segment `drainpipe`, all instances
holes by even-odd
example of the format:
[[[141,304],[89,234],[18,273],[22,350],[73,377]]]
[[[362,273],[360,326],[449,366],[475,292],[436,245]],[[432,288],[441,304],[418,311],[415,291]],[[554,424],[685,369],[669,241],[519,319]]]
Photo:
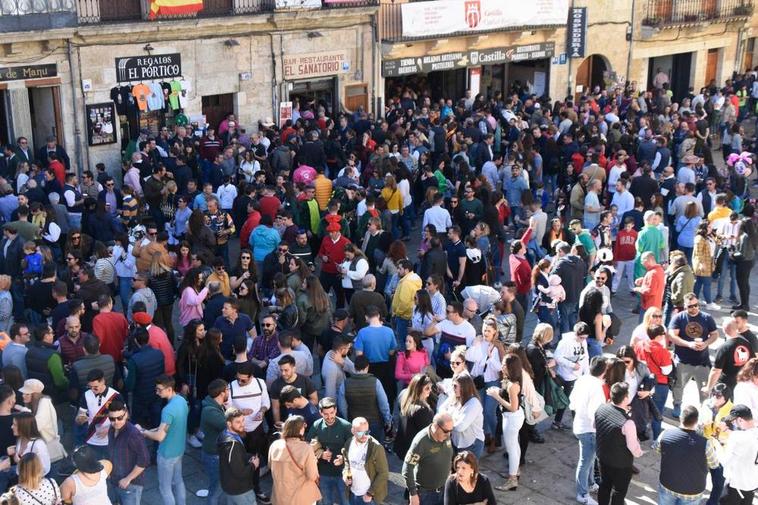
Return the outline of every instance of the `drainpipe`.
[[[74,67],[73,48],[70,38],[67,41],[67,56],[69,65],[70,83],[72,95],[72,100],[75,140],[75,154],[79,175],[82,171],[84,166],[83,162],[81,142],[82,140],[82,133],[79,124],[79,111],[77,105],[77,101],[76,97],[77,93],[77,88],[74,76]],[[77,72],[81,78],[80,72],[81,68],[77,64]],[[82,102],[84,106],[84,96]]]
[[[574,81],[572,73],[572,58],[569,51],[569,42],[568,44],[569,37],[568,33],[567,33],[565,39],[565,50],[567,55],[568,65],[568,78],[567,97],[572,97],[572,102],[574,97],[573,88],[574,90],[573,81]],[[570,12],[572,12],[575,5],[573,0],[571,2]],[[567,25],[567,32],[568,32],[569,28]]]
[[[377,46],[379,43],[378,39],[377,16],[375,13],[371,18],[372,37],[371,42],[372,48],[371,69],[372,83],[370,97],[371,95],[371,106],[369,110],[373,110],[376,118],[379,118],[381,111],[376,109],[376,99],[377,97],[376,92],[378,84],[377,63],[376,54],[377,56]]]
[[[632,80],[630,74],[631,70],[631,66],[633,46],[635,23],[636,0],[632,0],[631,20],[630,22],[631,32],[628,51],[626,70],[626,81],[631,82]]]

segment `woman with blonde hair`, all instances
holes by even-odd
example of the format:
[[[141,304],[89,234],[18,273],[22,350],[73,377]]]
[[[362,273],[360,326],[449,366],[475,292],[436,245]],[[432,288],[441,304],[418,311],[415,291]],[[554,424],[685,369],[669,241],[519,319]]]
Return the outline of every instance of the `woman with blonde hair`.
[[[473,378],[467,373],[460,373],[453,377],[452,382],[453,386],[452,393],[438,409],[438,413],[447,413],[451,415],[454,424],[451,439],[456,452],[467,450],[478,456],[482,454],[484,447],[484,441],[485,437],[483,427],[484,422],[483,407],[478,395]]]
[[[547,357],[546,351],[553,339],[554,331],[551,325],[544,323],[538,323],[534,329],[532,339],[526,350],[526,354],[534,374],[534,385],[537,391],[544,391],[545,382],[545,378],[548,373],[554,376],[554,372],[550,369],[555,367],[555,361]]]
[[[43,472],[43,467],[40,459],[35,453],[28,453],[19,459],[18,470],[18,484],[15,488],[15,495],[19,505],[58,505],[62,502],[61,491],[56,481],[51,478],[45,478]]]
[[[663,325],[663,312],[661,308],[655,307],[650,307],[644,313],[642,322],[636,326],[631,335],[629,346],[633,348],[640,342],[648,342],[649,340],[647,329],[654,325]]]
[[[154,292],[157,303],[157,307],[154,314],[153,323],[162,328],[166,333],[170,341],[173,343],[174,333],[172,318],[172,311],[175,298],[179,294],[177,289],[178,283],[172,268],[165,263],[160,252],[155,252],[152,256],[149,271],[148,287]]]
[[[0,275],[0,332],[8,332],[13,322],[13,301],[10,293],[11,283],[11,277],[7,275]]]
[[[317,484],[319,477],[316,457],[309,444],[304,439],[306,423],[302,416],[295,415],[289,417],[284,423],[280,439],[273,442],[270,447],[268,457],[268,464],[271,471],[273,483],[271,500],[273,505],[311,505],[322,498]]]

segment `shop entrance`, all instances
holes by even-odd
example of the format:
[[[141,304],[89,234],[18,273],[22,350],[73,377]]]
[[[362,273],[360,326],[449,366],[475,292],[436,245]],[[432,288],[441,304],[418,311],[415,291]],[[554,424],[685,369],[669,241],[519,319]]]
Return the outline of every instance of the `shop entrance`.
[[[578,66],[576,77],[576,85],[583,87],[584,93],[594,90],[597,86],[601,90],[606,88],[604,73],[611,70],[603,56],[595,54],[588,57]]]
[[[668,75],[674,101],[680,101],[683,97],[687,96],[690,83],[692,61],[694,53],[690,52],[649,58],[647,88],[652,90],[655,76],[659,70]]]
[[[422,73],[401,77],[385,78],[385,97],[402,96],[403,90],[410,89],[420,96],[427,95],[434,101],[441,99],[451,99],[455,102],[464,97],[467,86],[467,68],[431,72],[427,74]]]
[[[45,144],[49,136],[55,136],[59,144],[63,145],[62,124],[60,101],[60,89],[57,85],[48,87],[35,87],[29,88],[29,95],[30,113],[33,141],[33,146],[36,148]]]
[[[220,123],[230,114],[234,114],[234,95],[230,93],[228,94],[223,94],[204,96],[202,98],[202,114],[205,116],[207,125],[217,130]]]
[[[337,77],[329,77],[331,78],[296,81],[292,81],[289,93],[289,101],[299,101],[301,112],[310,109],[317,110],[318,106],[323,106],[327,117],[333,117],[334,111],[338,110],[337,81]]]

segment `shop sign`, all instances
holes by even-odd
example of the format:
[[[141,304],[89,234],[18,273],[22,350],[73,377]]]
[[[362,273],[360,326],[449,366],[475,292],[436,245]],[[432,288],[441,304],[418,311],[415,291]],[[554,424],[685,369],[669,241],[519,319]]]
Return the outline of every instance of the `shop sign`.
[[[461,32],[468,33],[519,27],[554,25],[562,26],[566,24],[568,13],[568,0],[532,0],[526,9],[523,0],[435,0],[433,1],[405,3],[401,5],[402,21],[402,36],[407,37],[437,37],[441,35]]]
[[[567,32],[568,38],[567,42],[569,57],[574,58],[581,58],[585,57],[587,22],[587,7],[577,7],[570,10],[569,26]]]
[[[37,79],[54,77],[57,76],[57,64],[46,64],[44,65],[34,65],[11,67],[0,67],[0,82],[19,80]]]
[[[169,54],[146,56],[120,57],[115,59],[117,74],[117,82],[125,82],[175,78],[182,76],[181,59],[181,55],[178,53]]]
[[[275,9],[289,9],[293,8],[302,9],[318,9],[322,7],[321,0],[275,0]]]
[[[393,60],[385,60],[382,65],[382,76],[387,77],[393,77],[444,70],[451,70],[473,66],[499,64],[510,62],[528,61],[552,57],[555,50],[554,41],[506,48],[498,48],[429,55],[421,57],[412,57]]]
[[[301,79],[350,72],[350,63],[347,51],[333,51],[313,54],[300,54],[285,56],[283,60],[284,76],[284,80],[297,80]]]

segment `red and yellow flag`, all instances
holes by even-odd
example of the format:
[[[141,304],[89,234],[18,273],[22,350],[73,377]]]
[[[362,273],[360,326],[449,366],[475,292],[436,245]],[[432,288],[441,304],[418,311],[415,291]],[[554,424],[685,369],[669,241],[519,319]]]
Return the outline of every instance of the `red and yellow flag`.
[[[160,16],[185,15],[200,12],[203,8],[203,0],[150,0],[150,9],[149,18],[153,19]]]

